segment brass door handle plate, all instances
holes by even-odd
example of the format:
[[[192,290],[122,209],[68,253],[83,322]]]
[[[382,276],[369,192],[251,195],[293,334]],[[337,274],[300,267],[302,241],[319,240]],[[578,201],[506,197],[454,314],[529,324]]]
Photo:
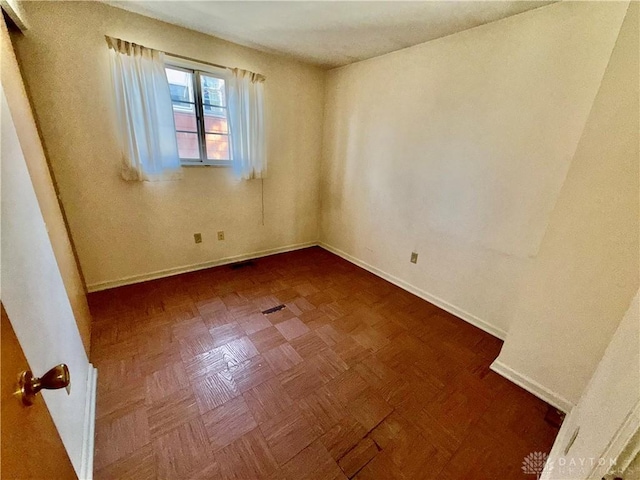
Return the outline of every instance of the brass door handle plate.
[[[47,389],[51,390],[56,389],[66,388],[69,395],[70,391],[70,375],[68,367],[64,363],[54,367],[47,372],[40,378],[34,377],[31,371],[25,371],[20,374],[19,379],[19,391],[23,404],[27,406],[31,406],[36,395],[43,389]]]

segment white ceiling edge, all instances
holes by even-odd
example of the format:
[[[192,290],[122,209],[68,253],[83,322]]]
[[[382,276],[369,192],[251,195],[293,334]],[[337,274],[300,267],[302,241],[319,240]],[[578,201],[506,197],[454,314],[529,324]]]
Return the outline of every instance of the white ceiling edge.
[[[492,1],[478,0],[371,1],[367,0],[342,1],[326,0],[260,1],[154,0],[101,0],[106,4],[271,54],[279,55],[326,69],[335,68],[389,53],[493,22],[557,2],[541,0]]]

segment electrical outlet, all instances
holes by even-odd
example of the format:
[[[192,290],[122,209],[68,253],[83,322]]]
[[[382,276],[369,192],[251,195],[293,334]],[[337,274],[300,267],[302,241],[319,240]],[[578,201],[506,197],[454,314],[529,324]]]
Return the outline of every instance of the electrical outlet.
[[[202,237],[201,233],[195,233],[194,235],[194,239],[196,244],[202,243]]]
[[[412,252],[411,255],[410,262],[416,264],[418,259],[418,253],[414,252]]]
[[[217,233],[217,237],[219,241],[225,240],[224,239],[224,231],[220,231]]]

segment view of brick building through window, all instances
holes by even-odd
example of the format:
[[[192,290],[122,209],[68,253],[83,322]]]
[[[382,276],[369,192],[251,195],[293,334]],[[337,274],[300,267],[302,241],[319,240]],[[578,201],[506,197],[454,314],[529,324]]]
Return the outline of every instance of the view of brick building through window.
[[[211,160],[229,160],[229,147],[228,136],[224,135],[207,135],[206,140],[206,144],[207,158]],[[193,133],[177,132],[178,147],[181,158],[190,159],[196,159],[200,158],[197,132]],[[176,126],[176,130],[196,129],[195,124],[195,115],[178,111],[174,108],[174,117]],[[205,131],[228,132],[227,125],[227,119],[218,117],[205,113]]]
[[[166,71],[171,92],[179,153],[181,160],[196,162],[202,161],[200,145],[203,138],[205,143],[206,161],[230,161],[229,136],[224,79],[218,78],[211,75],[196,71],[167,67]],[[196,94],[196,80],[200,82],[200,95]],[[198,110],[202,111],[204,116],[203,121],[199,121]],[[196,105],[196,98],[200,105]]]

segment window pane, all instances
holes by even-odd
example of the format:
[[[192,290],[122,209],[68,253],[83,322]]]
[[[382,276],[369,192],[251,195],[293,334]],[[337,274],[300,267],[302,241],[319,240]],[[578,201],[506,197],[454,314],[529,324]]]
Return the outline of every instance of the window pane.
[[[226,105],[225,90],[225,81],[222,79],[210,76],[204,74],[200,74],[203,106],[214,106],[225,107]]]
[[[185,102],[194,102],[193,83],[193,74],[190,72],[166,67],[165,70],[167,77],[171,94],[172,101]]]
[[[228,125],[226,115],[218,116],[207,114],[205,111],[205,133],[221,133],[228,134]],[[220,109],[223,110],[225,114],[227,109]]]
[[[177,139],[179,155],[180,159],[194,159],[199,160],[200,158],[198,136],[196,133],[192,133],[176,132]]]
[[[190,109],[182,107],[185,104],[174,104],[173,107],[175,124],[176,130],[180,131],[184,131],[197,132],[197,122],[196,118],[195,109],[192,104]]]
[[[196,111],[194,103],[182,102],[173,101],[172,104],[173,108],[175,111],[179,111],[193,113]]]
[[[229,149],[229,139],[228,135],[206,134],[206,142],[207,160],[230,160]]]

